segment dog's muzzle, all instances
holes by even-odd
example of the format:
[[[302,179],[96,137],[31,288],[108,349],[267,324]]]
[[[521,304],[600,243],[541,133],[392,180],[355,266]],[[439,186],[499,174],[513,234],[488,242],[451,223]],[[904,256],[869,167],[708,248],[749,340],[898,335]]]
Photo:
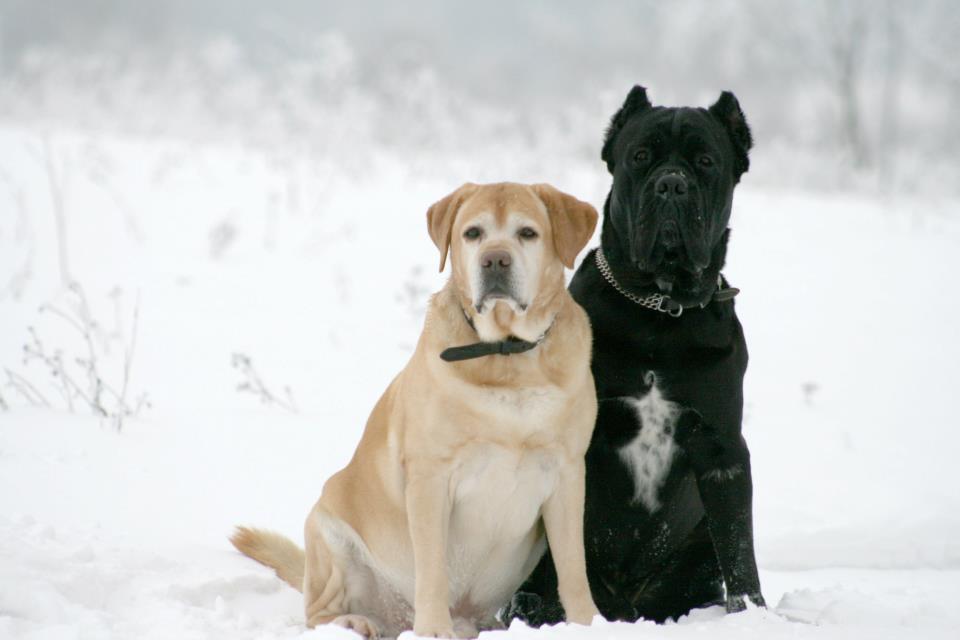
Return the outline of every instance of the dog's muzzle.
[[[654,179],[648,209],[658,218],[653,226],[653,236],[650,240],[643,261],[648,270],[657,272],[668,280],[672,279],[670,273],[680,270],[699,273],[708,265],[709,258],[703,214],[699,209],[695,190],[682,170],[667,170]]]
[[[520,311],[526,311],[527,304],[518,301],[515,289],[515,280],[511,254],[504,250],[492,250],[482,254],[480,258],[480,294],[476,300],[475,307],[478,312],[483,312],[488,301],[505,300]]]

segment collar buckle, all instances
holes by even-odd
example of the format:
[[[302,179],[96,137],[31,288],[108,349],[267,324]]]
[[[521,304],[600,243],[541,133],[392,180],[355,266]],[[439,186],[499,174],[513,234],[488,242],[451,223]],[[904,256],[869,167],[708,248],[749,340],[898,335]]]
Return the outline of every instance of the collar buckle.
[[[683,306],[678,304],[674,309],[669,308],[670,297],[662,294],[654,294],[660,296],[660,299],[655,309],[657,311],[666,313],[672,317],[676,318],[681,316],[684,310]]]

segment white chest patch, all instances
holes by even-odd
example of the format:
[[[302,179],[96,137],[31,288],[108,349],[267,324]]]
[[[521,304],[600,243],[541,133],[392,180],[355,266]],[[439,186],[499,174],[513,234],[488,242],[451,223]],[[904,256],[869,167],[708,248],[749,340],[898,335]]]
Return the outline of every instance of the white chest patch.
[[[635,438],[619,450],[619,456],[632,475],[635,485],[634,502],[642,502],[651,513],[659,508],[658,492],[668,473],[677,448],[674,439],[674,427],[679,411],[678,405],[665,399],[655,383],[646,395],[640,398],[625,398],[624,401],[635,410],[641,428]]]

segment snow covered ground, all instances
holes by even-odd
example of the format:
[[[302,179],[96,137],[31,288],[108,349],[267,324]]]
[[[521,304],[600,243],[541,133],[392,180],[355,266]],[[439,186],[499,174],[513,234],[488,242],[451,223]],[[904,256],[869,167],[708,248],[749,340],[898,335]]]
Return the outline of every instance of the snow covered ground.
[[[340,162],[331,154],[58,131],[44,138],[33,129],[7,123],[0,133],[0,638],[348,638],[349,632],[333,628],[305,631],[299,595],[228,545],[226,538],[234,524],[264,524],[299,539],[302,520],[327,477],[348,461],[372,404],[409,355],[419,332],[426,296],[444,281],[424,225],[427,206],[466,180],[548,181],[600,206],[609,182],[602,163],[544,161],[516,157],[518,148],[460,158],[373,151],[362,163]],[[743,291],[737,303],[751,350],[745,433],[753,451],[757,548],[768,609],[727,616],[718,609],[701,611],[671,625],[596,623],[593,628],[514,629],[484,636],[579,638],[955,638],[960,625],[960,497],[954,466],[960,450],[954,399],[960,366],[955,279],[960,266],[958,202],[775,190],[753,186],[748,173],[736,197],[728,278]],[[105,381],[120,388],[124,350],[134,346],[127,398],[148,394],[150,406],[117,428],[79,403],[71,413],[57,392],[57,381],[38,360],[22,361],[31,326],[49,354],[61,348],[69,376],[83,383],[86,374],[72,359],[87,354],[81,334],[43,304],[74,314],[78,297],[60,285],[53,193],[62,195],[69,274],[80,283],[98,328],[93,336]],[[235,353],[247,355],[269,391],[297,412],[237,390],[246,377],[230,364]],[[51,406],[33,406],[12,386],[5,370],[32,384]]]

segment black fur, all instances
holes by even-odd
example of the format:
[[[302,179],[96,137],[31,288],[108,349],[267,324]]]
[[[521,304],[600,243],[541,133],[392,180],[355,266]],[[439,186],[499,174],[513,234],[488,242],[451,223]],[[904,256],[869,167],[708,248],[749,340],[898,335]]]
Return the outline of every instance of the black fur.
[[[628,119],[638,112],[652,107],[644,87],[636,85],[629,93],[622,107],[613,117],[607,130],[603,147],[601,153],[601,158],[607,165],[609,172],[613,172],[612,142]]]
[[[747,155],[753,140],[736,98],[726,91],[710,109],[652,107],[642,87],[635,87],[610,124],[602,154],[614,178],[604,211],[601,245],[617,280],[632,293],[666,292],[687,307],[679,318],[642,308],[614,289],[600,274],[591,251],[571,281],[570,292],[589,314],[594,334],[593,370],[601,409],[587,459],[585,535],[588,574],[595,602],[607,619],[664,621],[703,606],[724,602],[729,612],[743,609],[746,598],[763,605],[753,546],[751,456],[741,435],[742,383],[749,356],[732,300],[710,301],[726,256],[733,189],[748,166]],[[678,449],[658,495],[660,506],[652,511],[634,499],[634,482],[617,452],[644,428],[637,413],[624,399],[645,397],[652,383],[681,410],[666,434],[673,436]],[[504,619],[519,617],[534,625],[562,620],[552,561],[548,553],[505,611]],[[667,175],[670,189],[683,185],[667,198],[656,183]]]

